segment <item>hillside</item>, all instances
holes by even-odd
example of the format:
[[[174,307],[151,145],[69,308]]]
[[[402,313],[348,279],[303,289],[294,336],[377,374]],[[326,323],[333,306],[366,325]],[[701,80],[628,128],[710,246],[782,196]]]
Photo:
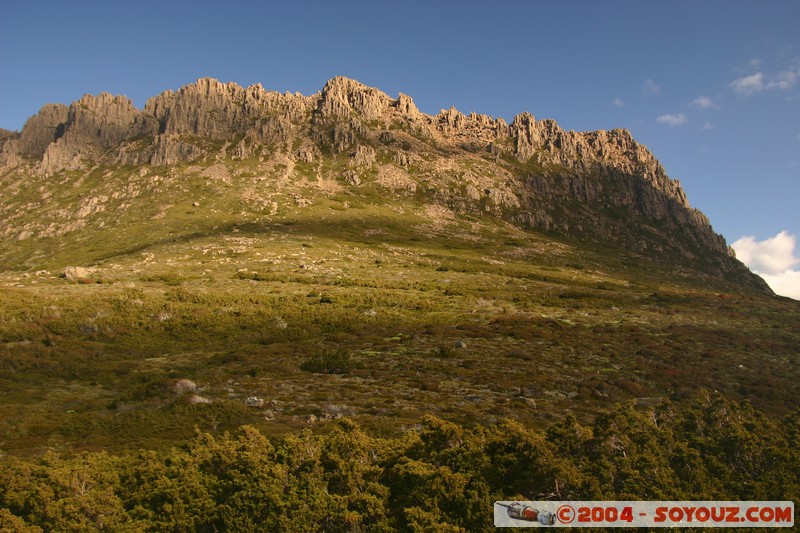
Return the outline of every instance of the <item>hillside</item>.
[[[390,96],[351,80],[336,77],[315,95],[284,94],[207,80],[156,96],[139,111],[124,96],[88,95],[70,105],[46,105],[18,132],[0,132],[0,530],[196,531],[492,531],[492,501],[509,499],[797,500],[800,303],[776,296],[738,260],[649,151],[623,130],[574,133],[523,112],[511,122],[449,109],[433,117],[420,113],[408,95]]]
[[[522,229],[549,232],[623,249],[637,257],[667,261],[690,277],[722,280],[768,292],[768,287],[733,258],[723,239],[714,233],[705,215],[690,207],[679,183],[667,177],[659,162],[626,131],[565,132],[552,120],[537,121],[528,112],[517,116],[512,123],[473,113],[467,116],[452,108],[433,117],[420,113],[409,96],[395,98],[346,78],[334,78],[315,96],[269,92],[258,85],[246,88],[209,79],[151,98],[140,112],[124,96],[88,95],[69,106],[49,104],[28,121],[20,134],[5,134],[1,140],[3,237],[15,244],[3,247],[0,258],[6,268],[36,270],[68,261],[77,252],[84,263],[92,263],[178,236],[212,232],[227,225],[249,223],[269,224],[313,204],[345,209],[354,201],[384,209],[407,204],[420,214],[443,209],[456,215],[504,220]],[[77,240],[89,234],[95,242],[88,251]],[[436,217],[422,216],[435,225]]]
[[[406,94],[394,98],[349,79],[335,78],[315,95],[284,94],[207,79],[154,97],[139,111],[124,96],[88,95],[69,106],[47,105],[19,131],[0,134],[0,260],[3,405],[3,449],[17,453],[61,450],[162,448],[190,436],[194,426],[217,432],[249,422],[269,434],[282,434],[347,416],[378,432],[395,435],[428,413],[469,424],[511,419],[546,425],[570,412],[585,420],[619,401],[634,400],[642,407],[694,397],[700,388],[720,391],[733,400],[745,398],[774,417],[795,410],[798,393],[798,305],[778,297],[731,255],[725,243],[648,150],[623,130],[578,133],[523,112],[511,122],[449,109],[433,117],[420,112]],[[247,407],[248,396],[265,400]]]

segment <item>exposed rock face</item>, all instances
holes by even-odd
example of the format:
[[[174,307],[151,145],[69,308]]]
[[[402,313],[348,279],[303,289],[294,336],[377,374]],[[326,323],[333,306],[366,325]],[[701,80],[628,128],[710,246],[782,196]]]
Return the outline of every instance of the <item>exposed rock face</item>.
[[[148,101],[145,106],[144,112],[146,128],[154,133],[169,135],[189,134],[214,137],[231,134],[246,130],[248,115],[257,111],[266,94],[260,86],[255,86],[245,89],[233,83],[224,84],[214,79],[205,78],[176,92],[168,91]]]
[[[128,98],[120,96],[113,96],[107,93],[102,93],[97,96],[86,95],[70,106],[65,122],[56,128],[64,132],[47,146],[42,157],[40,168],[44,173],[49,173],[62,169],[80,168],[82,155],[91,155],[94,150],[100,151],[118,146],[130,136],[139,133],[132,129],[133,122],[139,113]],[[25,134],[25,129],[23,129],[23,139]]]
[[[337,77],[330,80],[324,87],[318,105],[318,112],[324,117],[347,117],[351,112],[368,121],[379,119],[392,103],[392,99],[387,95],[376,89],[368,87],[356,81],[341,77]]]
[[[319,93],[309,96],[264,90],[259,84],[247,88],[206,78],[175,91],[167,91],[149,100],[140,111],[125,97],[108,95],[86,96],[69,106],[47,104],[26,123],[21,133],[0,131],[0,170],[20,165],[47,175],[96,163],[165,166],[206,159],[206,166],[222,159],[270,158],[273,163],[284,165],[288,177],[295,161],[318,166],[328,157],[348,156],[346,170],[327,180],[357,187],[377,171],[377,183],[393,191],[427,190],[435,201],[455,211],[493,214],[530,227],[598,238],[628,246],[651,249],[666,246],[690,257],[705,251],[720,259],[720,270],[744,268],[730,258],[727,246],[702,213],[690,207],[680,183],[669,178],[658,161],[625,130],[584,132],[564,131],[553,119],[537,120],[529,112],[516,116],[510,125],[502,119],[474,113],[467,115],[452,107],[432,117],[420,112],[410,97],[401,93],[396,99],[351,79],[332,78]],[[647,222],[659,245],[630,231],[630,222],[610,215],[616,209]]]
[[[352,165],[359,167],[371,167],[375,161],[375,150],[368,146],[359,145],[351,157]]]
[[[421,114],[410,96],[400,93],[399,94],[398,98],[394,105],[401,114],[405,115],[411,119],[416,119],[420,118]]]
[[[6,153],[14,153],[35,158],[41,158],[47,147],[62,135],[64,126],[67,120],[69,107],[59,104],[49,104],[42,107],[37,114],[28,119],[20,135],[3,148]]]
[[[165,165],[188,161],[208,154],[208,149],[197,139],[226,141],[244,135],[236,145],[234,156],[246,157],[249,145],[287,142],[297,136],[308,135],[312,141],[331,144],[335,152],[356,148],[360,138],[369,137],[370,122],[400,120],[411,132],[446,145],[451,144],[466,150],[485,151],[498,155],[509,152],[504,146],[510,142],[513,156],[523,163],[532,160],[544,165],[557,165],[580,172],[614,169],[629,174],[640,175],[657,189],[684,205],[688,205],[679,184],[669,179],[650,152],[635,142],[627,131],[565,132],[552,119],[537,121],[528,112],[518,115],[509,127],[503,120],[474,113],[467,116],[452,107],[433,117],[420,113],[409,96],[400,93],[397,99],[350,79],[338,77],[329,81],[320,93],[309,97],[266,91],[259,84],[247,88],[206,78],[175,91],[167,91],[149,100],[140,112],[127,98],[104,94],[87,96],[69,106],[48,105],[28,121],[20,135],[7,134],[0,140],[2,153],[40,160],[40,171],[50,173],[81,164],[81,157],[107,155],[109,148],[113,153],[112,160],[129,164]],[[387,131],[381,139],[388,143],[395,141],[394,134]]]
[[[158,166],[174,165],[186,161],[191,161],[203,156],[206,153],[194,143],[183,141],[179,135],[160,134],[155,136],[155,149],[151,152],[145,154],[151,165]]]
[[[176,91],[167,91],[149,100],[142,111],[137,110],[128,98],[101,93],[97,96],[87,95],[70,106],[48,105],[28,121],[19,136],[0,140],[0,164],[19,163],[12,155],[38,160],[37,169],[45,175],[64,169],[78,168],[103,155],[110,149],[114,150],[113,160],[125,164],[169,165],[193,160],[209,153],[191,137],[226,140],[235,135],[246,134],[256,142],[286,141],[290,137],[293,123],[304,120],[312,105],[312,99],[298,94],[282,94],[265,90],[259,85],[243,88],[233,83],[224,84],[207,77]]]
[[[272,91],[265,91],[259,83],[245,89],[233,83],[224,84],[214,79],[204,78],[175,92],[168,91],[149,100],[136,120],[134,130],[148,134],[152,137],[154,146],[151,150],[139,151],[139,156],[127,156],[126,160],[135,164],[148,163],[158,166],[194,160],[208,153],[188,136],[225,140],[240,134],[246,134],[252,142],[262,142],[269,143],[288,140],[292,130],[292,123],[302,120],[309,105],[309,99],[300,95],[282,94]],[[238,145],[236,155],[242,159],[248,155],[247,142]]]

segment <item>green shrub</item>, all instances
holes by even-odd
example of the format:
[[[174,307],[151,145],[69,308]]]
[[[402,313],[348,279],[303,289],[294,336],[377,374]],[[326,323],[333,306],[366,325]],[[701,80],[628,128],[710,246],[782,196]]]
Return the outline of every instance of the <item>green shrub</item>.
[[[344,374],[349,373],[353,366],[348,352],[342,349],[338,349],[331,351],[324,351],[313,356],[307,359],[301,363],[300,369],[305,371],[314,373],[337,374]]]

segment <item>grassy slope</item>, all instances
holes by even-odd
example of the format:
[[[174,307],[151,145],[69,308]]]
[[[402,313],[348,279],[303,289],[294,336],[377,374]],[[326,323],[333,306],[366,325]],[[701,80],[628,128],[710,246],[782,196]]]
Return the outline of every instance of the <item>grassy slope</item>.
[[[749,397],[756,406],[776,416],[796,408],[800,387],[800,305],[790,300],[730,292],[730,287],[698,282],[684,273],[600,246],[524,231],[492,217],[461,216],[428,208],[421,197],[388,191],[369,182],[356,189],[319,191],[313,180],[315,168],[296,168],[291,188],[279,183],[284,169],[277,166],[262,175],[246,160],[221,179],[204,177],[205,169],[183,167],[177,176],[162,168],[141,176],[133,169],[100,169],[87,176],[61,175],[62,193],[14,220],[17,225],[49,215],[67,198],[77,202],[105,194],[104,210],[85,216],[82,227],[58,237],[5,242],[0,256],[7,271],[0,279],[0,436],[0,450],[15,453],[102,448],[115,450],[167,446],[191,436],[194,427],[216,432],[246,423],[276,435],[345,415],[376,431],[392,435],[429,413],[466,423],[484,423],[510,417],[545,426],[571,412],[584,418],[617,401],[633,398],[646,405],[662,397],[685,398],[701,387],[720,390],[732,398]],[[69,264],[92,265],[96,268],[86,280],[64,280],[56,274]],[[38,190],[34,181],[20,188],[12,202],[32,201]],[[346,373],[330,374],[302,370],[328,361]],[[179,394],[174,383],[185,378],[198,384],[196,392]],[[263,408],[246,408],[243,399],[254,394],[267,400]],[[114,200],[112,191],[131,186],[131,195]],[[51,273],[19,273],[18,268],[47,269]],[[193,405],[192,394],[212,401]],[[134,196],[136,209],[125,208]]]

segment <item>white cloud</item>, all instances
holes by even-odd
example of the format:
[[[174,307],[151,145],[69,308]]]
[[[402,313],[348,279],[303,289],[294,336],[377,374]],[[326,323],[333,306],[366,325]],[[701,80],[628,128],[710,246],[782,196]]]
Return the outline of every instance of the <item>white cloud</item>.
[[[684,124],[688,119],[685,114],[681,113],[676,114],[666,114],[658,117],[656,120],[659,123],[666,124],[672,126],[678,126]]]
[[[760,72],[748,76],[739,78],[730,83],[734,91],[744,96],[749,96],[764,89],[764,75]]]
[[[714,128],[713,124],[711,124],[707,120],[701,128],[702,131],[709,131],[713,129]]]
[[[798,70],[788,70],[780,72],[776,77],[767,84],[766,89],[772,89],[787,90],[794,86],[800,76],[799,68]]]
[[[749,96],[755,93],[767,90],[788,90],[795,86],[800,79],[800,66],[796,66],[792,68],[780,72],[775,75],[770,75],[769,79],[761,72],[738,78],[732,82],[730,84],[734,91],[743,96]]]
[[[795,255],[796,237],[785,231],[780,231],[776,236],[760,241],[751,236],[743,236],[731,245],[736,252],[737,257],[754,272],[762,277],[777,294],[793,298],[800,299],[800,271],[795,269],[800,263],[800,258]]]
[[[800,258],[794,257],[793,253],[796,243],[796,237],[785,231],[782,231],[775,236],[758,242],[753,236],[744,236],[731,245],[736,251],[739,259],[753,269],[770,274],[775,274],[783,272],[800,263]]]
[[[648,79],[644,81],[643,90],[643,94],[660,94],[661,90],[660,86],[652,79]]]
[[[704,96],[700,96],[692,101],[690,105],[695,108],[704,109],[717,108],[718,106],[708,97]]]
[[[776,294],[789,297],[800,301],[800,271],[790,270],[783,273],[775,275],[763,274],[758,274],[763,278]]]
[[[613,106],[619,107],[623,107],[625,106],[625,102],[620,98],[616,98],[611,102]]]

